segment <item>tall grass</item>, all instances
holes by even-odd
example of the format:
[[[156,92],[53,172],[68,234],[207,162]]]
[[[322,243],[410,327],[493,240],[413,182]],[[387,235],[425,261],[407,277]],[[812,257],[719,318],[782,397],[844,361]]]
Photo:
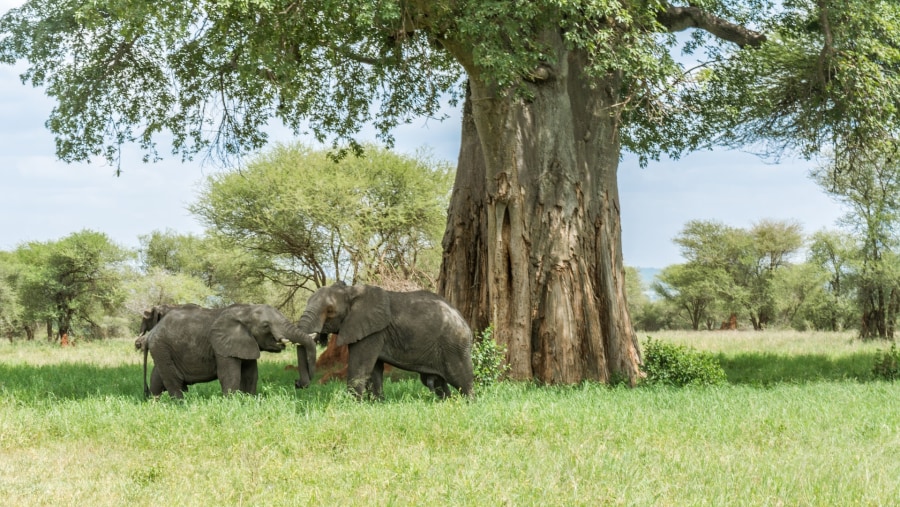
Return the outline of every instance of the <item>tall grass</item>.
[[[126,340],[114,340],[65,349],[26,344],[0,345],[0,496],[7,505],[392,505],[890,505],[900,496],[900,384],[858,379],[741,383],[715,388],[610,388],[592,383],[576,386],[538,386],[528,383],[503,383],[479,392],[476,401],[437,401],[416,379],[386,381],[384,403],[356,403],[337,382],[295,392],[287,355],[265,355],[260,368],[261,395],[221,397],[217,382],[193,387],[183,403],[141,400],[140,357]],[[713,352],[728,357],[754,353],[749,348],[733,353],[725,348]]]

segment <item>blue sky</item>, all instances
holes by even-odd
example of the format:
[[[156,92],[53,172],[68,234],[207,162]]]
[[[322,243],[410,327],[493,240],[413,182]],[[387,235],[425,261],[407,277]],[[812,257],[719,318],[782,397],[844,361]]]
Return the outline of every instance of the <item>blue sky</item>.
[[[202,227],[185,209],[195,198],[199,182],[219,168],[209,163],[183,163],[175,156],[155,164],[140,164],[136,150],[122,163],[123,176],[116,178],[113,167],[102,164],[65,164],[55,159],[53,138],[43,125],[53,105],[41,90],[21,84],[16,68],[0,65],[0,250],[9,250],[24,242],[54,240],[85,228],[103,232],[123,246],[137,247],[138,237],[156,230],[170,229],[183,233],[202,233]],[[812,164],[802,161],[784,161],[774,166],[753,155],[736,151],[719,150],[711,152],[698,152],[680,160],[658,162],[641,169],[633,156],[625,156],[619,170],[624,260],[628,266],[660,268],[683,261],[672,239],[689,219],[718,220],[731,226],[748,227],[762,219],[796,219],[807,233],[834,226],[843,209],[807,177]],[[425,146],[436,157],[455,163],[459,140],[459,110],[448,110],[449,118],[443,122],[421,119],[396,130],[396,150],[410,154]],[[0,1],[0,13],[20,2]],[[282,136],[275,140],[288,142],[292,139]],[[362,135],[373,140],[371,131]]]

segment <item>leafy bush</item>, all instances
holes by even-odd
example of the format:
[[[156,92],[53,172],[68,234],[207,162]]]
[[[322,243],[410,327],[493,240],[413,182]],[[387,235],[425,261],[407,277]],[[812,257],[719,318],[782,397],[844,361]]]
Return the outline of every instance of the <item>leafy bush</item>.
[[[876,354],[873,372],[876,378],[893,381],[900,379],[900,350],[897,349],[896,343],[893,343],[889,350],[883,352],[879,350]]]
[[[642,369],[646,375],[644,383],[649,384],[662,384],[682,387],[690,385],[717,385],[726,383],[727,378],[724,371],[716,359],[710,354],[696,351],[680,345],[668,344],[649,338],[644,348],[644,359]]]
[[[511,367],[506,361],[506,347],[500,345],[495,342],[493,338],[493,330],[492,326],[488,326],[475,339],[472,354],[475,382],[475,386],[486,386],[499,382]]]

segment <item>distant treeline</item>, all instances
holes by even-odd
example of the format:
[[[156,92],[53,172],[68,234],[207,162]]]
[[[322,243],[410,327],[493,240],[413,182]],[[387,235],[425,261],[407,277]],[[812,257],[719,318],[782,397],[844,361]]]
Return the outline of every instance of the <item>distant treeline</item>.
[[[56,241],[24,243],[11,251],[0,251],[0,335],[10,339],[33,339],[40,334],[53,341],[66,334],[75,339],[127,336],[136,332],[142,311],[157,304],[190,302],[212,307],[239,302],[269,303],[290,315],[297,315],[311,290],[334,280],[375,283],[398,289],[433,287],[441,256],[441,244],[453,174],[452,167],[422,154],[411,156],[399,155],[377,146],[367,146],[364,158],[348,157],[336,163],[324,152],[299,145],[279,146],[253,160],[239,170],[215,174],[207,178],[190,210],[207,229],[204,235],[184,235],[167,229],[139,236],[139,248],[133,251],[115,244],[102,232],[83,230]]]

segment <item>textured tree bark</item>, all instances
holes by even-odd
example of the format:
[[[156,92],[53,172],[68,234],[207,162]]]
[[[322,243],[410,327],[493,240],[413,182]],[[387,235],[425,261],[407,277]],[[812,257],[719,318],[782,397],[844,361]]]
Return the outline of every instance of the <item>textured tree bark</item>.
[[[526,101],[482,81],[470,70],[470,91],[465,105],[457,180],[450,206],[440,285],[441,293],[464,313],[475,330],[493,323],[496,341],[506,346],[513,379],[535,379],[548,383],[575,383],[586,380],[608,381],[620,377],[633,383],[640,377],[638,344],[625,303],[625,279],[620,240],[621,236],[617,174],[620,149],[618,133],[619,75],[610,75],[600,83],[586,78],[584,55],[567,50],[559,36],[555,41],[559,56],[548,78],[528,85],[534,97]]]

